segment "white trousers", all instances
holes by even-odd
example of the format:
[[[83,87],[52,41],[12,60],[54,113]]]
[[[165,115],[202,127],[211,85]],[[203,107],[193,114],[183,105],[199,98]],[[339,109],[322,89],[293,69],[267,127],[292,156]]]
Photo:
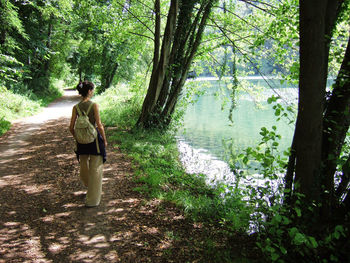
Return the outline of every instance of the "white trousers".
[[[101,199],[102,187],[103,165],[103,160],[102,156],[98,155],[79,155],[80,163],[80,177],[83,183],[87,187],[87,191],[85,204],[88,206],[95,206],[99,205]]]

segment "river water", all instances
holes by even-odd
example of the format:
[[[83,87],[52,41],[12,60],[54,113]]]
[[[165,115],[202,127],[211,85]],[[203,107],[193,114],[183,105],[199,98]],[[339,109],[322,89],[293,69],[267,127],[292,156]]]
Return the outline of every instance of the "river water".
[[[282,85],[278,79],[269,78],[265,80],[259,77],[252,77],[250,78],[243,78],[239,81],[244,85],[237,90],[235,98],[236,106],[232,113],[232,121],[229,120],[229,111],[231,104],[230,95],[231,91],[225,82],[210,78],[193,80],[188,82],[187,85],[194,85],[201,89],[204,94],[200,96],[195,96],[195,103],[189,105],[185,111],[183,127],[179,132],[177,141],[181,160],[187,172],[195,174],[204,173],[209,184],[214,184],[218,181],[233,182],[234,176],[225,160],[229,157],[225,149],[224,145],[231,145],[235,152],[239,153],[249,146],[253,147],[257,145],[262,137],[259,134],[263,126],[270,130],[272,126],[276,126],[278,135],[279,133],[282,137],[279,148],[282,151],[287,149],[291,145],[291,141],[294,130],[294,123],[289,124],[289,119],[283,118],[279,121],[276,121],[275,110],[272,108],[274,104],[268,104],[267,99],[273,95],[281,97],[279,101],[285,106],[296,106],[298,94],[297,88],[290,85]]]

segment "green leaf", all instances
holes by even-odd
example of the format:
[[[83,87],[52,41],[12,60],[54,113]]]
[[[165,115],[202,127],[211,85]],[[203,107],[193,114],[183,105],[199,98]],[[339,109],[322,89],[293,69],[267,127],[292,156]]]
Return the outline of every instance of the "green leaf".
[[[318,244],[315,238],[313,237],[309,237],[309,240],[312,248],[317,248],[318,246]]]
[[[275,222],[281,222],[282,221],[282,217],[278,214],[273,218],[277,221]]]
[[[337,239],[341,238],[340,237],[340,233],[336,231],[334,234],[334,237]]]
[[[306,243],[307,239],[304,237],[306,236],[301,233],[297,233],[294,238],[293,241],[296,245],[300,245]]]
[[[297,228],[296,227],[292,227],[289,231],[289,235],[291,238],[295,238],[293,237],[299,232]]]
[[[276,261],[279,257],[279,254],[275,253],[272,253],[271,255],[271,259],[272,261]]]
[[[282,254],[286,255],[287,254],[287,250],[283,247],[281,246],[279,247],[281,252],[282,252]]]

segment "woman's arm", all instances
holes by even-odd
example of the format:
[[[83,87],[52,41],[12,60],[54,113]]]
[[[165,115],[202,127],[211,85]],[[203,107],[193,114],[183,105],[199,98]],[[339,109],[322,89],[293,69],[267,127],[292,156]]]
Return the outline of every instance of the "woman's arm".
[[[107,148],[107,142],[105,134],[104,128],[101,122],[99,111],[98,105],[95,102],[93,106],[95,120],[96,122],[97,127],[104,141],[105,148],[106,146]]]
[[[73,136],[75,139],[74,129],[75,123],[77,116],[77,112],[75,107],[73,107],[71,119],[69,128],[70,132]]]

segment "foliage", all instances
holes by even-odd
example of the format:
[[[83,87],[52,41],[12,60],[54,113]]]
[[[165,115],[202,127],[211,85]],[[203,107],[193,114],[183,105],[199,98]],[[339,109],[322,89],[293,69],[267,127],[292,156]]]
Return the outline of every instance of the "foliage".
[[[13,120],[17,118],[31,115],[36,112],[40,111],[40,103],[31,100],[25,95],[14,94],[12,91],[2,90],[0,94],[0,136],[6,132],[10,127]]]
[[[61,96],[62,94],[57,86],[63,84],[60,82],[56,82],[54,86],[51,87],[51,93],[42,93],[38,95],[29,90],[20,90],[16,93],[10,90],[8,90],[4,87],[0,87],[0,136],[4,134],[11,127],[11,122],[16,119],[33,115],[39,112],[42,108],[46,106],[55,99]]]
[[[283,175],[287,162],[289,151],[279,152],[278,147],[278,142],[281,138],[276,132],[275,126],[270,131],[264,127],[260,131],[261,141],[259,145],[254,147],[248,147],[242,154],[235,154],[233,148],[229,164],[236,177],[234,184],[230,188],[226,186],[225,191],[233,192],[235,193],[240,192],[249,203],[254,204],[255,207],[251,213],[251,226],[250,231],[257,232],[258,241],[257,245],[265,256],[266,262],[293,262],[303,260],[302,262],[341,262],[346,256],[343,251],[339,251],[339,241],[346,237],[346,231],[344,225],[338,225],[328,234],[328,232],[309,235],[311,226],[316,223],[311,217],[307,223],[300,224],[296,223],[302,220],[302,209],[304,202],[304,196],[298,195],[292,207],[283,204],[285,195],[287,191],[284,187],[284,183],[281,176]],[[311,215],[315,213],[314,208],[308,208]],[[258,180],[263,179],[263,182]]]
[[[245,231],[249,226],[249,207],[242,201],[240,196],[226,193],[223,200],[222,195],[225,189],[222,185],[213,189],[207,186],[203,177],[199,176],[186,174],[178,160],[176,143],[172,135],[166,133],[161,134],[157,131],[147,132],[140,130],[135,130],[132,132],[116,132],[110,137],[117,142],[120,148],[133,158],[137,168],[136,174],[138,182],[143,183],[138,190],[154,197],[171,201],[182,207],[195,220],[209,222],[231,228],[233,231]]]
[[[1,9],[0,12],[0,22],[2,25],[0,32],[1,35],[0,40],[0,80],[11,81],[15,80],[15,78],[20,77],[22,74],[18,67],[21,66],[21,62],[16,59],[14,54],[18,48],[16,44],[15,40],[11,35],[6,37],[6,32],[12,32],[18,34],[20,34],[23,38],[27,38],[27,35],[25,34],[23,25],[21,20],[20,20],[17,12],[18,8],[9,1],[1,1],[0,4]]]
[[[266,257],[269,262],[290,262],[290,263],[298,261],[305,262],[320,262],[324,263],[331,262],[346,262],[346,252],[339,248],[339,242],[346,239],[346,232],[343,225],[338,225],[329,230],[329,234],[320,233],[316,233],[313,235],[308,234],[309,230],[300,225],[296,226],[295,222],[300,220],[301,216],[302,197],[300,197],[292,213],[281,206],[270,207],[273,212],[271,217],[264,225],[264,229],[260,231],[257,244]]]
[[[11,125],[12,124],[8,121],[4,119],[6,118],[2,117],[1,116],[0,123],[0,136],[4,134],[4,133],[10,129]]]
[[[139,52],[141,43],[144,45],[148,41],[138,35],[139,28],[139,23],[134,23],[134,17],[128,13],[139,10],[139,4],[132,4],[127,13],[123,5],[117,1],[93,3],[93,5],[87,1],[79,1],[74,6],[74,19],[72,26],[74,34],[71,48],[69,49],[68,60],[72,73],[81,79],[88,79],[95,82],[99,93],[120,81],[131,80],[134,74],[144,67],[144,56]],[[147,53],[147,48],[144,48],[143,52]]]
[[[125,83],[121,83],[117,85],[110,88],[100,95],[96,96],[94,99],[100,106],[102,110],[101,113],[101,117],[105,125],[111,127],[116,127],[123,130],[127,129],[131,129],[135,124],[140,111],[145,88],[145,77],[141,75],[136,75],[132,81],[127,84]]]

